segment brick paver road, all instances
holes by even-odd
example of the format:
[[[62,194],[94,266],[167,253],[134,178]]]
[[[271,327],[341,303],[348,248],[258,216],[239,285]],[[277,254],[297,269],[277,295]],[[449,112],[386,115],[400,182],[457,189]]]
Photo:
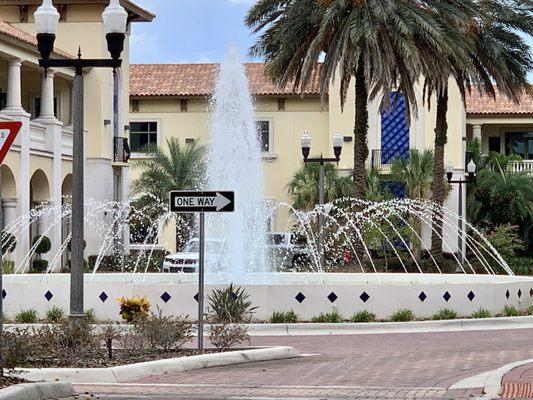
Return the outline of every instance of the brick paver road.
[[[505,375],[502,380],[502,398],[511,399],[533,399],[533,363],[531,363],[514,369]]]
[[[175,375],[149,378],[127,385],[77,386],[78,393],[90,393],[103,398],[116,399],[240,399],[253,398],[350,399],[363,398],[370,399],[399,398],[403,399],[442,398],[464,398],[482,393],[480,389],[469,392],[453,392],[445,390],[453,383],[463,378],[499,367],[508,363],[533,357],[532,330],[503,330],[466,332],[403,334],[279,337],[254,337],[251,344],[255,346],[276,345],[290,345],[306,356],[302,358],[206,369]]]

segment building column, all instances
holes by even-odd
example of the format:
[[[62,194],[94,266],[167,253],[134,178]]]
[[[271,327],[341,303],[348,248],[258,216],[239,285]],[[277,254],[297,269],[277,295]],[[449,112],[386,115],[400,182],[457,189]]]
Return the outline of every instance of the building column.
[[[4,198],[6,199],[2,199],[2,203],[4,220],[4,226],[6,227],[13,223],[16,220],[17,216],[17,207],[18,199],[16,198]]]
[[[474,141],[476,138],[481,144],[482,138],[482,125],[473,125],[473,137]]]
[[[12,111],[23,111],[22,105],[21,86],[21,72],[22,60],[18,59],[14,59],[9,61],[8,66],[8,78],[6,102],[6,106],[5,110]]]
[[[47,72],[43,73],[42,80],[41,98],[40,113],[39,118],[46,119],[55,119],[54,110],[54,77],[55,73],[52,69],[48,69]]]

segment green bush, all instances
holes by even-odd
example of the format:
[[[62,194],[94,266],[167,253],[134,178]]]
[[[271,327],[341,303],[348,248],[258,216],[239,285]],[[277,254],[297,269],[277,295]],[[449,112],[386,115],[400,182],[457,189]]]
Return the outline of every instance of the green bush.
[[[223,324],[212,324],[210,330],[209,339],[212,344],[218,351],[223,352],[231,350],[231,348],[238,344],[242,343],[250,339],[245,325],[239,324],[221,323]]]
[[[225,289],[214,289],[208,297],[209,311],[208,318],[211,323],[219,324],[224,323],[246,323],[251,321],[253,313],[258,307],[252,307],[252,303],[249,299],[249,294],[241,287],[234,287],[232,283],[231,285]]]
[[[525,310],[525,314],[531,316],[533,316],[533,305],[531,305]]]
[[[280,323],[295,323],[299,320],[296,314],[293,310],[288,310],[290,311],[274,311],[270,319],[270,322],[275,324]]]
[[[343,319],[339,312],[335,309],[328,313],[322,313],[317,316],[313,317],[311,320],[312,323],[339,323],[343,322]]]
[[[85,321],[89,324],[95,324],[97,323],[97,319],[95,314],[94,309],[89,309],[84,312],[84,317]]]
[[[481,308],[471,314],[472,318],[476,319],[489,318],[492,316],[490,311],[489,310],[484,308]]]
[[[448,320],[457,319],[458,315],[456,311],[451,309],[445,308],[440,310],[432,316],[433,321],[434,320]]]
[[[363,323],[374,322],[376,318],[376,316],[374,313],[367,310],[363,310],[356,313],[352,316],[351,322],[358,323]]]
[[[520,275],[527,276],[533,275],[533,257],[514,257],[506,260],[509,266],[516,275]]]
[[[5,259],[3,259],[2,262],[3,273],[6,274],[13,274],[15,270],[15,263],[16,262]]]
[[[48,266],[48,261],[43,259],[37,259],[32,262],[32,270],[35,272],[44,272],[47,270]]]
[[[34,309],[29,309],[27,310],[23,310],[17,314],[16,313],[15,320],[17,323],[28,324],[32,324],[37,323],[38,319],[38,314],[36,310]]]
[[[506,317],[513,317],[520,316],[521,314],[517,307],[516,307],[512,305],[505,305],[502,311],[502,315]]]
[[[390,320],[393,322],[406,322],[411,321],[414,319],[414,315],[412,311],[408,309],[399,309],[390,315]]]
[[[30,357],[34,355],[34,347],[28,344],[32,343],[33,337],[29,329],[16,329],[12,331],[5,331],[2,333],[3,345],[4,368],[13,371],[25,363]]]
[[[51,241],[48,237],[44,235],[40,235],[33,238],[32,246],[36,246],[35,249],[35,253],[39,255],[40,256],[47,253],[51,250]]]
[[[61,321],[65,318],[65,314],[64,310],[59,307],[55,306],[54,306],[47,312],[46,317],[46,319],[48,323],[57,323]]]

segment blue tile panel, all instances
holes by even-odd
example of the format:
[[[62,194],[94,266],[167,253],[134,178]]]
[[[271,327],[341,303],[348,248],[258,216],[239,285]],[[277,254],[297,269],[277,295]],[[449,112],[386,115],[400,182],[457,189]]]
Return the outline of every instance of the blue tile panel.
[[[390,105],[388,110],[381,111],[381,138],[382,164],[388,164],[393,159],[398,156],[407,157],[409,153],[409,122],[407,117],[405,96],[394,91],[390,95]]]

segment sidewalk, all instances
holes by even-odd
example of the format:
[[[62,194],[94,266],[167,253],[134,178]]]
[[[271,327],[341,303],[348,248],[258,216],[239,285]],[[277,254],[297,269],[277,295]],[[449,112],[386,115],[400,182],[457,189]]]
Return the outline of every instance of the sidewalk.
[[[533,363],[530,363],[523,366],[513,369],[504,376],[502,380],[502,391],[501,398],[510,399],[533,399]]]

